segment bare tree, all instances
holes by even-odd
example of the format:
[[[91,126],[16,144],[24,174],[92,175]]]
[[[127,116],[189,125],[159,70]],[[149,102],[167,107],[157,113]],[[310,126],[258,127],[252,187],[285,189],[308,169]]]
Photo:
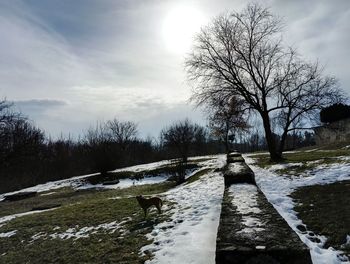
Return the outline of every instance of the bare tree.
[[[235,95],[227,101],[221,101],[217,102],[214,97],[208,108],[209,114],[209,126],[213,132],[214,136],[218,138],[224,142],[225,146],[226,153],[230,152],[229,151],[229,142],[235,135],[239,131],[247,131],[249,127],[247,121],[245,117],[245,108],[243,99],[238,99]]]
[[[194,147],[196,142],[202,141],[205,134],[204,129],[198,125],[192,123],[187,119],[177,122],[161,131],[161,137],[162,145],[167,148],[173,149],[181,159],[179,165],[177,182],[181,183],[185,181],[185,170],[189,154],[192,147]]]
[[[211,101],[213,97],[220,101],[233,96],[237,96],[242,99],[254,110],[259,114],[262,120],[271,160],[276,161],[281,160],[284,141],[279,143],[281,147],[277,148],[271,127],[271,116],[277,116],[279,111],[285,113],[286,122],[282,134],[288,131],[293,121],[332,101],[342,93],[335,87],[335,79],[322,74],[322,69],[316,64],[311,64],[301,60],[293,49],[283,47],[281,39],[282,23],[281,19],[275,16],[268,10],[257,4],[249,4],[241,13],[235,12],[228,15],[222,15],[214,19],[210,25],[202,29],[197,37],[193,51],[186,59],[186,67],[189,78],[196,85],[192,98],[198,104],[206,104]]]
[[[90,127],[87,132],[85,136],[84,142],[88,147],[91,164],[93,169],[99,171],[102,175],[106,175],[109,170],[115,169],[116,165],[115,159],[113,151],[114,150],[111,137],[107,127],[105,123],[97,123],[95,127]]]
[[[164,145],[170,148],[175,149],[178,154],[181,158],[184,163],[188,162],[187,161],[191,146],[195,142],[197,134],[202,133],[200,125],[193,124],[187,119],[175,123],[169,127],[161,131],[161,137]]]
[[[282,153],[288,133],[301,129],[310,129],[309,124],[311,124],[313,118],[318,115],[323,106],[327,106],[336,102],[340,102],[344,100],[344,98],[337,86],[337,82],[335,78],[322,76],[322,70],[317,63],[313,64],[303,62],[299,60],[290,65],[290,75],[279,87],[277,95],[278,101],[275,107],[270,109],[271,111],[275,111],[279,122],[278,123],[282,129],[282,133],[280,143],[278,147],[278,153]]]
[[[120,121],[115,118],[115,119],[111,120],[107,122],[107,127],[110,129],[111,133],[111,138],[121,146],[123,150],[126,150],[130,142],[136,138],[138,132],[137,131],[137,126],[135,123],[128,121],[124,122]]]
[[[0,100],[0,128],[10,124],[14,121],[20,119],[26,119],[18,112],[12,111],[11,106],[12,108],[13,104],[9,102],[5,99],[1,99],[3,100]]]

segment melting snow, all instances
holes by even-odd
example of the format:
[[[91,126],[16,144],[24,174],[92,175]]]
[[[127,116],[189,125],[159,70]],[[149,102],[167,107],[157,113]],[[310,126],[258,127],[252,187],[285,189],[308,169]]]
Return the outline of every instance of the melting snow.
[[[27,215],[35,214],[54,210],[57,208],[50,208],[52,209],[40,210],[36,210],[23,213],[15,214],[2,217],[0,217],[0,224],[7,222],[15,218]],[[0,228],[2,226],[1,224]]]
[[[269,167],[268,170],[274,171],[279,170],[280,170],[292,167],[299,167],[303,165],[303,163],[285,163],[283,164],[275,164]]]
[[[245,170],[245,166],[244,163],[238,162],[234,163],[232,163],[228,164],[228,170],[234,173],[239,173],[244,170]]]
[[[74,239],[87,238],[91,235],[89,234],[94,234],[101,230],[107,231],[111,234],[118,230],[118,231],[123,232],[123,226],[126,222],[130,221],[130,217],[126,218],[122,221],[118,223],[115,221],[108,223],[104,223],[97,226],[92,226],[79,228],[79,226],[67,229],[66,231],[60,233],[56,232],[52,234],[48,234],[44,232],[40,232],[36,234],[31,237],[31,242],[33,242],[38,239],[43,238],[49,237],[53,239]],[[59,230],[60,228],[61,227],[56,227],[52,230]]]
[[[132,186],[148,184],[153,184],[160,183],[166,181],[168,177],[166,176],[156,176],[152,177],[146,177],[142,179],[138,180],[128,179],[121,179],[119,183],[117,184],[108,185],[98,184],[95,185],[91,184],[86,184],[76,187],[76,189],[84,189],[97,188],[97,189],[101,188],[108,189],[127,188]]]
[[[10,231],[5,233],[0,233],[0,238],[7,238],[15,235],[17,231],[18,230],[12,230],[14,231]]]
[[[258,191],[256,186],[249,184],[233,184],[228,188],[229,195],[232,199],[232,204],[236,207],[236,211],[242,216],[242,223],[245,227],[239,233],[244,233],[259,232],[264,230],[263,225],[259,218],[251,216],[250,214],[257,214],[262,211],[258,208],[257,197],[257,193]]]
[[[347,262],[347,260],[340,256],[342,252],[334,250],[333,248],[326,249],[322,248],[327,238],[323,236],[316,236],[321,242],[319,243],[311,241],[308,233],[303,233],[296,227],[303,224],[299,218],[293,209],[294,207],[293,199],[288,196],[296,189],[305,186],[320,184],[327,184],[339,181],[350,180],[350,164],[334,164],[326,166],[322,165],[305,173],[307,177],[286,177],[276,174],[271,168],[267,170],[254,165],[254,161],[248,154],[243,156],[254,172],[257,184],[269,200],[280,214],[287,222],[291,227],[299,236],[302,241],[310,248],[313,263],[322,264],[334,264]]]
[[[15,194],[21,192],[44,192],[65,187],[71,187],[75,189],[102,188],[108,189],[121,188],[126,188],[135,185],[151,184],[163,182],[167,179],[167,175],[163,175],[154,177],[146,177],[138,181],[130,179],[121,179],[119,183],[114,185],[105,185],[99,184],[95,185],[89,184],[83,184],[81,180],[91,176],[98,175],[98,173],[94,173],[85,175],[77,176],[67,179],[57,181],[53,181],[31,187],[26,188],[21,190],[7,193],[0,194],[0,203],[3,199],[7,195]],[[111,172],[131,171],[136,172],[149,170],[158,168],[167,165],[171,164],[175,161],[171,160],[165,160],[156,162],[117,169]],[[189,161],[194,161],[200,159],[214,159],[214,165],[217,155],[209,155],[207,156],[193,157],[189,158]],[[213,161],[209,160],[210,161],[205,161],[199,162],[199,165],[207,164],[206,165],[210,166]],[[50,195],[54,193],[51,192],[43,195]]]
[[[154,227],[153,231],[147,235],[149,239],[154,239],[153,243],[142,248],[141,253],[147,250],[154,253],[154,258],[146,263],[215,263],[215,257],[216,237],[221,208],[222,196],[224,188],[223,178],[221,174],[210,172],[191,184],[184,184],[165,193],[167,201],[175,202],[174,208],[170,211],[172,221],[161,223]],[[203,164],[208,166],[222,167],[225,163],[225,156],[221,155],[214,159],[206,162]]]

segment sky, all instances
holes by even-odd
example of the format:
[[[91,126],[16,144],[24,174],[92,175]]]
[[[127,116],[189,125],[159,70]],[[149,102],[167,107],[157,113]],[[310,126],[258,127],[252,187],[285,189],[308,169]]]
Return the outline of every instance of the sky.
[[[0,0],[0,97],[12,102],[38,126],[54,138],[61,135],[77,137],[99,121],[106,121],[113,118],[137,122],[141,136],[157,137],[161,129],[175,121],[187,118],[204,125],[206,116],[189,101],[191,94],[191,85],[186,79],[184,68],[184,58],[190,50],[193,36],[214,17],[224,12],[239,11],[248,3],[243,0],[218,0],[214,1],[172,0],[54,0],[47,1],[30,0]],[[350,53],[349,49],[350,37],[350,0],[345,0],[260,0],[259,2],[284,19],[285,25],[284,42],[298,49],[299,53],[310,60],[318,60],[325,68],[325,72],[338,78],[340,87],[350,94]]]

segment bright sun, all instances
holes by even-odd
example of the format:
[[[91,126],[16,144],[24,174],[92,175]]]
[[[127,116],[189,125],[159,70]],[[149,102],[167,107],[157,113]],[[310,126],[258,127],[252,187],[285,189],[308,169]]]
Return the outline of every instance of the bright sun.
[[[189,6],[178,6],[180,7],[173,8],[166,16],[164,21],[162,30],[163,36],[167,49],[172,52],[181,53],[188,51],[191,46],[195,33],[199,31],[204,22],[204,16],[201,12],[194,8]]]

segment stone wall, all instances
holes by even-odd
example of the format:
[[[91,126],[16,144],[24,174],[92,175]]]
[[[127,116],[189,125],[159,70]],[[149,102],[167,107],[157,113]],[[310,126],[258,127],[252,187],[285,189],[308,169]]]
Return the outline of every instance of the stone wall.
[[[237,161],[239,159],[237,153],[233,153],[227,157],[229,162],[224,173],[225,181],[225,188],[219,225],[217,238],[216,253],[216,263],[222,264],[267,263],[272,263],[301,264],[312,263],[309,250],[268,201],[264,195],[255,184],[254,174],[244,161],[240,161],[232,162],[233,155]]]
[[[350,142],[350,118],[346,119],[340,120],[339,121],[328,124],[315,128],[314,127],[315,135],[315,140],[317,145],[321,145],[340,142]]]

